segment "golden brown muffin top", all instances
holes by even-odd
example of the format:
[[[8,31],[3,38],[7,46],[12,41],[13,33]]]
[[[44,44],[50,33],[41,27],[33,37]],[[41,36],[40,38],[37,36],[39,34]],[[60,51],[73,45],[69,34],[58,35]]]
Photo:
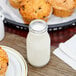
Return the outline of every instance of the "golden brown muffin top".
[[[23,1],[21,0],[11,0],[14,1],[15,3],[19,3]]]
[[[75,3],[74,0],[49,0],[49,1],[52,5],[54,8],[60,9],[63,10],[61,9],[65,10],[72,9],[75,7]]]
[[[5,51],[0,47],[0,74],[4,74],[6,72],[8,64],[8,57]]]
[[[51,10],[50,4],[48,3],[44,0],[25,0],[22,4],[20,10],[20,12],[23,17],[31,20],[31,19],[44,18],[48,16]]]
[[[22,0],[9,0],[9,2],[11,5],[12,6],[15,8],[20,8],[21,1],[22,2],[24,1]]]
[[[76,6],[76,0],[74,0],[75,2],[75,8]]]

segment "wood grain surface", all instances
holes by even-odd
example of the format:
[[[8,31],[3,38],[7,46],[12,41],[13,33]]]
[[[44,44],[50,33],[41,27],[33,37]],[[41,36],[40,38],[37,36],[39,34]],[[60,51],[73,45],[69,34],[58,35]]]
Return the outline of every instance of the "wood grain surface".
[[[11,47],[15,49],[22,54],[25,59],[26,59],[28,66],[28,76],[76,76],[76,71],[74,70],[66,64],[61,60],[55,56],[56,55],[51,54],[51,60],[50,61],[45,67],[39,68],[34,67],[29,64],[27,60],[26,51],[26,38],[22,37],[19,36],[14,34],[8,33],[6,32],[5,38],[0,42],[0,45],[3,45]],[[51,51],[53,52],[55,48],[58,48],[53,46],[52,45]]]

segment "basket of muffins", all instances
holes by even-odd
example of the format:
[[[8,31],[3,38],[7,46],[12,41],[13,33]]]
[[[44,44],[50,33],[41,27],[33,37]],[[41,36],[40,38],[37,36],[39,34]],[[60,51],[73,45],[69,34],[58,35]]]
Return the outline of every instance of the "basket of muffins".
[[[19,18],[20,18],[25,22],[23,23],[16,21],[13,20],[13,22],[11,19],[7,19],[5,22],[7,21],[8,22],[11,24],[12,22],[15,26],[13,27],[19,26],[18,28],[24,27],[22,28],[25,30],[27,30],[23,28],[28,28],[29,23],[33,20],[37,19],[41,19],[45,21],[46,21],[49,26],[49,29],[52,28],[67,26],[71,25],[76,22],[76,9],[75,11],[76,5],[76,0],[5,0],[8,1],[9,4],[12,9],[10,10],[14,10],[14,14],[16,13],[15,10],[17,10],[17,11],[20,16]]]

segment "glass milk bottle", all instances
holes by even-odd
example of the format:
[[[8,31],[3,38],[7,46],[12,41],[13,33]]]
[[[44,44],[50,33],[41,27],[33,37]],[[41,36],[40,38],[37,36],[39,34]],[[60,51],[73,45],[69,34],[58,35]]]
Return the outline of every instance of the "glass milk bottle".
[[[5,34],[3,21],[1,17],[0,18],[0,41],[3,40]]]
[[[50,59],[50,52],[51,54],[50,49],[50,38],[48,33],[47,30],[48,27],[45,21],[41,20],[35,20],[31,22],[29,26],[29,32],[26,40],[26,44],[27,48],[26,46],[27,50],[27,58],[30,64],[36,67],[42,67],[48,63]]]

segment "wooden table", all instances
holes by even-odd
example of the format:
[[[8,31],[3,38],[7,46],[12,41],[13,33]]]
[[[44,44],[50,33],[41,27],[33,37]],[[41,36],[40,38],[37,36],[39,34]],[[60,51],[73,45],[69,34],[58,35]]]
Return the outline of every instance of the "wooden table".
[[[50,61],[45,67],[41,68],[36,68],[32,66],[29,64],[28,65],[28,76],[76,76],[76,71],[75,71],[61,60],[54,55],[53,54],[52,52],[51,56],[51,60]],[[6,32],[6,35],[3,41],[0,42],[0,45],[5,45],[11,47],[15,49],[22,54],[25,59],[26,59],[27,63],[28,63],[26,55],[26,38],[22,37],[21,36],[9,33]],[[52,46],[51,52],[52,51],[53,52],[56,47],[57,49],[57,46]]]

